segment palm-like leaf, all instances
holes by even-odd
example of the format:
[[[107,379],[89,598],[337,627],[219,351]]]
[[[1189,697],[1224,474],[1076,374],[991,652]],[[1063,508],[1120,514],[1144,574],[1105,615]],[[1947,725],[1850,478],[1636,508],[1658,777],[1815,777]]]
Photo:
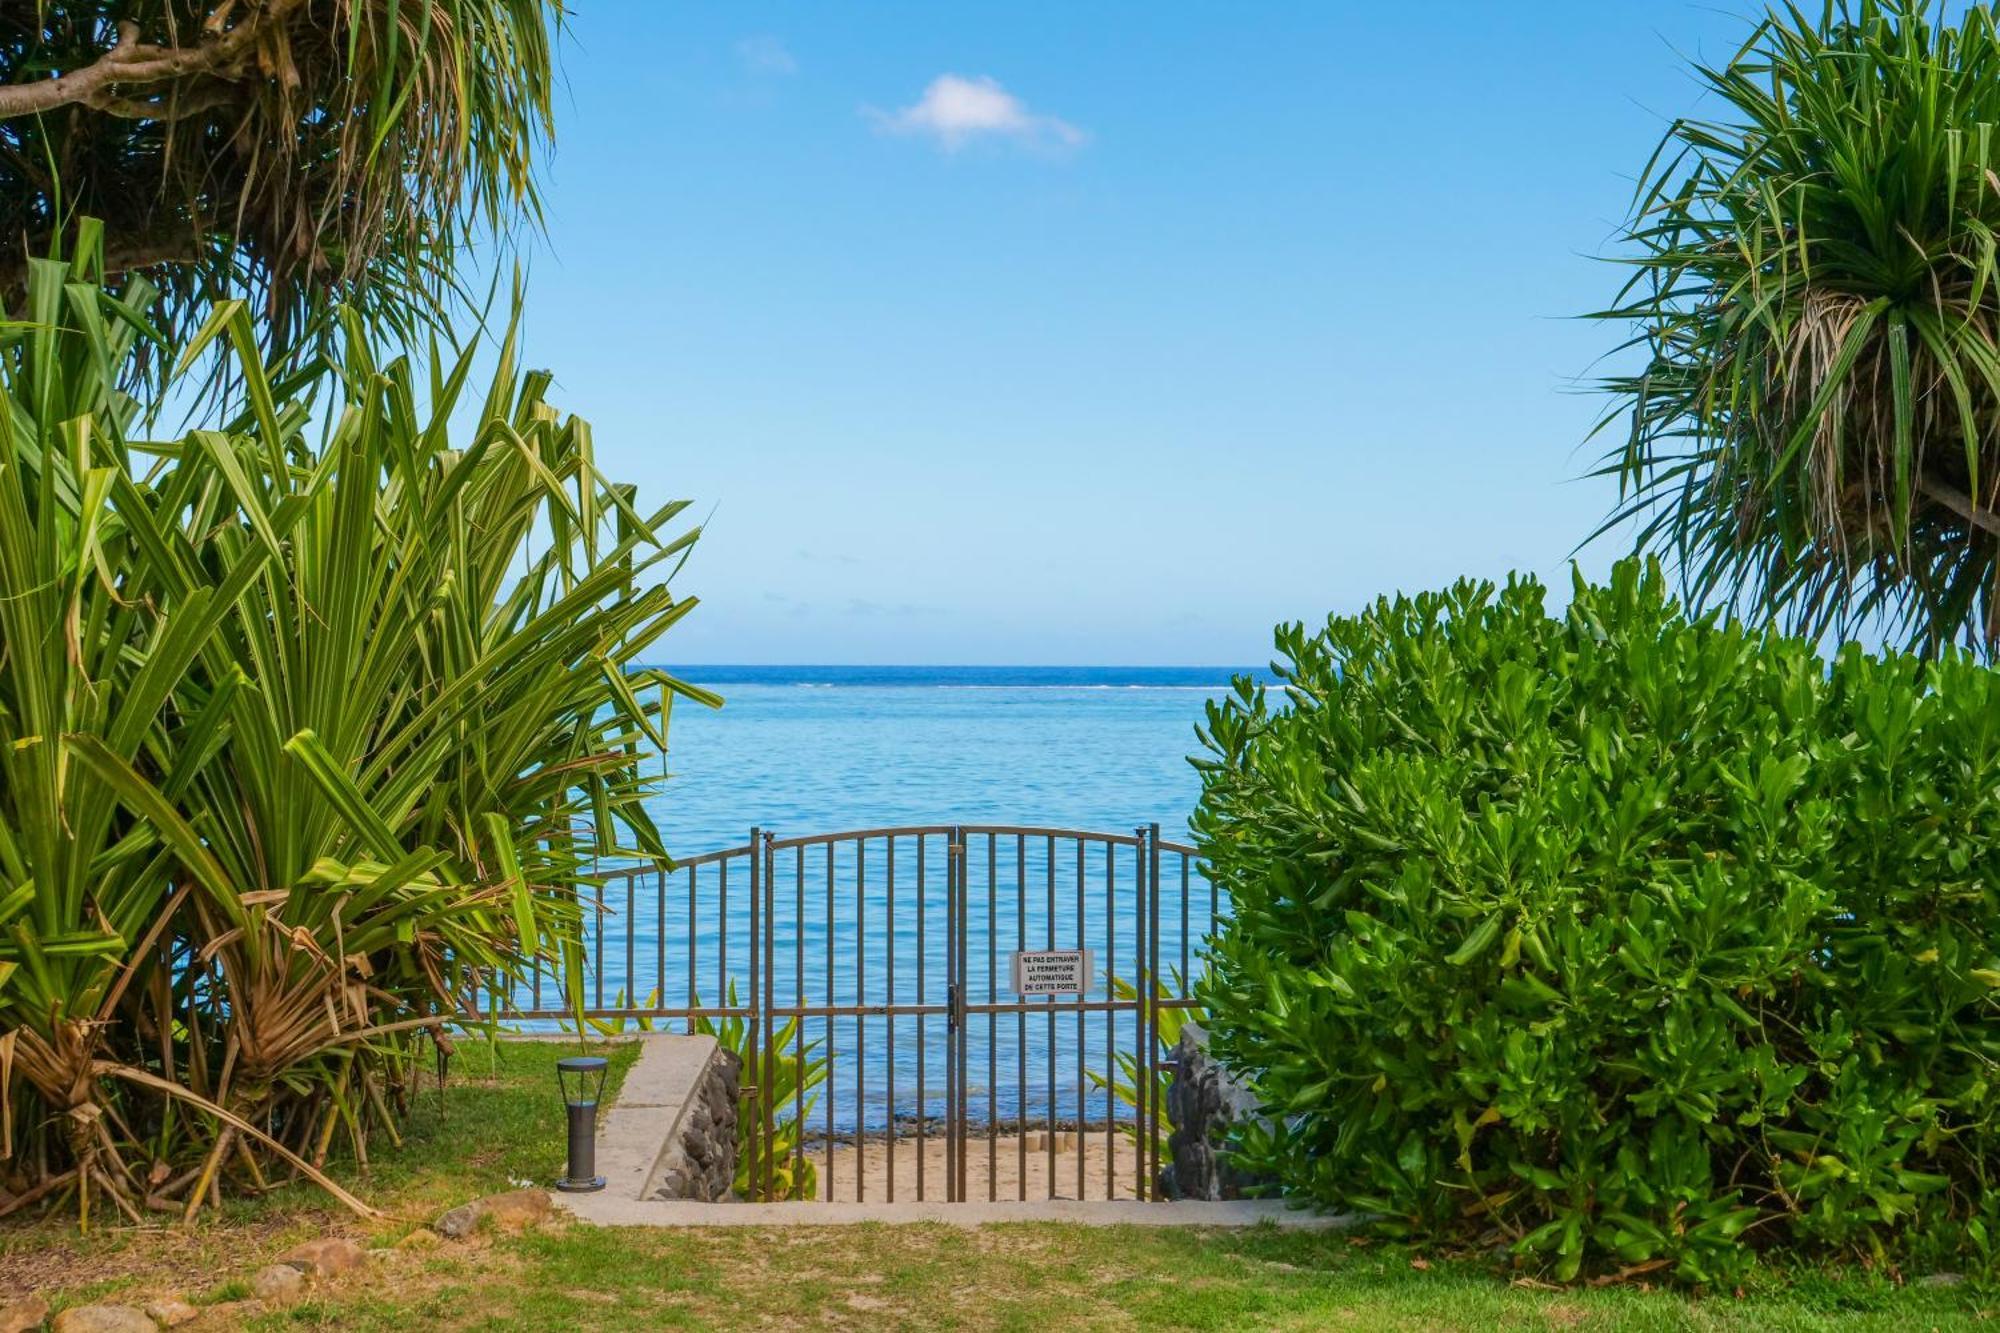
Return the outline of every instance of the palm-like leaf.
[[[587,427],[546,404],[547,375],[518,372],[510,332],[482,403],[466,400],[472,353],[377,363],[357,316],[342,364],[286,379],[265,365],[245,307],[223,303],[182,352],[183,367],[217,343],[234,361],[235,409],[220,429],[165,441],[128,438],[137,407],[118,390],[134,342],[145,336],[145,286],[114,302],[89,279],[94,243],[75,267],[38,262],[30,286],[35,315],[0,350],[0,784],[0,1101],[11,1067],[65,1128],[62,1143],[18,1160],[62,1162],[56,1177],[14,1180],[17,1204],[56,1183],[193,1211],[231,1168],[259,1183],[264,1150],[317,1164],[343,1129],[358,1155],[407,1091],[406,1035],[425,1027],[440,1039],[470,988],[577,949],[577,885],[597,856],[665,855],[644,805],[640,757],[664,742],[667,698],[690,689],[639,662],[691,605],[666,586],[697,534],[673,529],[680,503],[646,514],[596,470]],[[164,1081],[213,1113],[191,1122],[142,1097]],[[191,1160],[164,1188],[138,1171],[147,1152]],[[7,1148],[41,1135],[46,1115],[13,1118]],[[473,431],[462,449],[453,422],[470,416]]]
[[[307,329],[339,299],[404,330],[450,290],[457,255],[467,242],[539,216],[535,157],[552,130],[552,33],[562,17],[558,0],[34,0],[0,7],[0,290],[10,305],[24,287],[27,257],[46,253],[67,218],[87,213],[107,221],[106,260],[112,272],[143,271],[164,291],[158,317],[171,335],[198,320],[219,292],[249,292],[278,341]]]
[[[2000,641],[2000,287],[1994,234],[2000,226],[2000,40],[1989,8],[1972,6],[1955,25],[1936,20],[1930,0],[1843,0],[1812,16],[1794,7],[1775,12],[1727,64],[1697,70],[1721,112],[1714,120],[1675,122],[1644,175],[1630,236],[1638,251],[1631,280],[1606,318],[1635,324],[1642,367],[1608,382],[1625,438],[1604,460],[1625,496],[1610,524],[1636,521],[1642,541],[1675,554],[1696,600],[1760,605],[1808,633],[1845,632],[1874,618],[1920,649],[1963,640],[1990,648]]]

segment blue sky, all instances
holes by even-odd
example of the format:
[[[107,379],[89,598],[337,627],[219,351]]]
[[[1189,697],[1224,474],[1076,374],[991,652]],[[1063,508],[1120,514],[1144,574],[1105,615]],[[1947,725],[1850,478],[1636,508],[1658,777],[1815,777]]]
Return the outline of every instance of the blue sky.
[[[1615,330],[1572,318],[1615,292],[1615,235],[1640,169],[1670,118],[1701,107],[1684,56],[1725,57],[1747,30],[1748,6],[1599,0],[1595,3],[812,5],[576,0],[545,238],[532,255],[528,350],[557,373],[559,401],[593,421],[601,462],[648,498],[692,497],[709,528],[679,587],[704,599],[666,654],[678,662],[1233,663],[1265,661],[1273,622],[1354,609],[1379,593],[1522,568],[1566,584],[1567,559],[1612,500],[1583,442],[1600,403],[1581,387]],[[1608,544],[1584,552],[1591,569],[1617,554]]]

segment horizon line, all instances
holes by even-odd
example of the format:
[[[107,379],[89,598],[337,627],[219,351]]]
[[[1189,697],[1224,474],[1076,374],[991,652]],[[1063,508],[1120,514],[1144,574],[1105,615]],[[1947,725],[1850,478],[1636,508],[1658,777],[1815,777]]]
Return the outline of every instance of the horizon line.
[[[1269,663],[1181,662],[1155,663],[1121,662],[844,662],[809,661],[695,661],[675,660],[673,666],[688,669],[740,668],[858,669],[1003,670],[1164,670],[1261,669]]]

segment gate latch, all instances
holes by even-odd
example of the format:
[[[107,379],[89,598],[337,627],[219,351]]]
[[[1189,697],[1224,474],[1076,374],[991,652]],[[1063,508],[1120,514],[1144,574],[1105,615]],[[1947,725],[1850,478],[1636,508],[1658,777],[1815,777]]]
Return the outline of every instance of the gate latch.
[[[947,988],[947,1020],[948,1030],[954,1031],[959,1028],[963,1014],[962,993],[961,986],[951,983]]]

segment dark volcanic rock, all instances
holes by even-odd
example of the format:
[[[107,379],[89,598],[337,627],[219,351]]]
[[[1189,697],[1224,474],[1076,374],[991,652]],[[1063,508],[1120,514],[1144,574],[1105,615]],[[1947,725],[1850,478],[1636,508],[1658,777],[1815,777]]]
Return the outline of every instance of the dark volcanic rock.
[[[1167,1115],[1174,1127],[1169,1139],[1171,1162],[1162,1172],[1162,1189],[1170,1197],[1194,1200],[1223,1200],[1243,1197],[1246,1187],[1254,1183],[1236,1170],[1220,1147],[1231,1124],[1258,1118],[1258,1100],[1209,1055],[1205,1034],[1197,1024],[1188,1023],[1173,1053],[1176,1071],[1167,1093]]]

